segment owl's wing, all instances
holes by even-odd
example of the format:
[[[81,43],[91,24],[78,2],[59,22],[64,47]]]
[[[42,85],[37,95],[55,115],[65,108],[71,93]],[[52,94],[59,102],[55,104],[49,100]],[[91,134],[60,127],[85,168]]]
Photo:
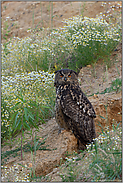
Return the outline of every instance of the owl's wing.
[[[85,95],[77,85],[77,87],[73,86],[71,88],[67,90],[68,89],[63,90],[60,103],[61,103],[62,110],[65,115],[66,115],[66,119],[69,120],[70,127],[76,137],[82,142],[84,141],[88,143],[89,142],[91,142],[94,137],[95,139],[95,129],[93,117],[94,119],[96,116],[95,112],[92,105]]]

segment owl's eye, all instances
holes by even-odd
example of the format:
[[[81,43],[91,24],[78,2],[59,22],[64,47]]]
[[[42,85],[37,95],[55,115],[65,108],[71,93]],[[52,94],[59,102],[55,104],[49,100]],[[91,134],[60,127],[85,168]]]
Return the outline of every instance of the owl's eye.
[[[68,75],[68,77],[71,77],[71,75]]]
[[[63,75],[60,75],[60,77],[63,77]]]

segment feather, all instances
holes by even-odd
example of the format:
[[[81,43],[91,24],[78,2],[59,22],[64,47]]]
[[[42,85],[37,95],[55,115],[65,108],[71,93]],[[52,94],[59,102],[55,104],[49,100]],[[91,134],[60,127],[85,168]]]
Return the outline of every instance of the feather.
[[[93,117],[94,119],[96,116],[95,112],[90,102],[82,91],[78,85],[67,85],[69,86],[64,86],[63,89],[59,90],[61,91],[61,97],[60,102],[62,110],[64,114],[64,115],[68,117],[66,122],[69,124],[69,128],[71,128],[75,136],[82,142],[90,143],[95,137],[95,130]],[[72,93],[70,92],[68,91],[72,91]],[[73,101],[73,97],[74,95],[74,99]]]
[[[78,140],[78,146],[79,144],[82,149],[87,146],[86,145],[86,144],[91,143],[96,136],[95,130],[94,119],[96,116],[95,112],[91,103],[87,98],[85,94],[84,94],[79,86],[78,79],[78,75],[76,72],[69,69],[62,69],[56,72],[54,84],[56,88],[56,100],[55,111],[56,121],[61,129],[62,128],[63,128],[67,130],[71,130],[75,136]]]

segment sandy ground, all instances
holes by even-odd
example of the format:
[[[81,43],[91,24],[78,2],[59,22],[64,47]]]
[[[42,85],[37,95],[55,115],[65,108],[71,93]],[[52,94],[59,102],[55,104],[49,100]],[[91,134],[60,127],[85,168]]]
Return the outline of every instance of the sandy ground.
[[[100,2],[64,2],[53,2],[53,4],[48,2],[6,2],[2,2],[2,28],[3,32],[2,37],[7,32],[8,34],[7,39],[16,36],[22,38],[30,35],[30,32],[26,31],[31,28],[35,28],[50,27],[58,28],[59,26],[63,26],[62,20],[74,16],[83,14],[83,16],[94,17],[101,12],[105,13],[108,9],[109,5],[102,7]],[[36,156],[36,175],[45,175],[53,170],[54,166],[59,165],[60,158],[64,155],[67,150],[72,150],[76,148],[76,139],[74,139],[74,136],[67,132],[62,134],[61,136],[58,136],[57,131],[58,131],[57,126],[55,119],[51,119],[47,124],[43,124],[38,136],[47,135],[52,135],[47,137],[46,145],[49,145],[49,148],[54,149],[53,151],[37,151]],[[117,50],[118,51],[114,51],[110,59],[112,59],[112,63],[115,62],[110,68],[106,70],[106,65],[101,63],[101,61],[94,66],[85,67],[80,71],[79,76],[81,83],[81,87],[84,92],[89,95],[93,93],[104,91],[105,88],[109,87],[112,81],[119,77],[121,78],[122,49],[122,45],[120,43]],[[108,94],[107,97],[109,101],[109,107],[110,121],[115,117],[118,121],[122,120],[118,116],[118,112],[122,109],[118,107],[121,106],[121,93],[116,95],[115,94]],[[31,161],[31,157],[30,153],[24,153],[24,159],[22,162],[19,155],[14,158],[12,156],[6,161],[6,166],[11,167],[13,164],[18,163],[26,164],[30,169],[33,165]],[[102,116],[105,115],[105,111],[101,107],[105,108],[103,103],[106,96],[95,95],[89,98],[92,103],[95,107],[97,114],[103,113]],[[2,150],[3,151],[9,150],[9,146],[5,146]],[[9,175],[12,181],[14,177],[14,173]],[[114,104],[110,111],[110,104],[112,102]],[[12,149],[17,148],[14,145]],[[51,16],[54,18],[52,22]],[[119,73],[118,73],[117,69],[118,67]],[[114,4],[116,2],[111,2]],[[98,127],[96,131],[98,132]],[[56,146],[58,148],[55,150]],[[27,169],[24,170],[27,171]]]
[[[110,8],[111,4],[116,4],[116,2],[111,2],[110,6],[109,4],[102,6],[102,2],[97,1],[89,2],[41,2],[37,1],[33,2],[14,2],[5,1],[7,2],[2,2],[1,6],[2,14],[1,13],[2,21],[2,33],[3,31],[2,37],[2,39],[4,34],[4,37],[6,32],[7,34],[7,39],[11,37],[19,37],[21,38],[30,35],[30,32],[27,32],[27,30],[32,29],[41,29],[42,27],[47,28],[55,28],[62,27],[64,24],[61,22],[65,19],[67,19],[73,16],[81,15],[89,17],[96,17],[96,15],[101,13],[101,12],[106,14],[107,10]]]

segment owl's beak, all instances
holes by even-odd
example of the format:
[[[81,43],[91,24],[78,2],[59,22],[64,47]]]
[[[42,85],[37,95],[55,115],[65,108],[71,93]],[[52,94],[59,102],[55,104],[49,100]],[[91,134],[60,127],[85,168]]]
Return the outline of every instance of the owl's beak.
[[[67,80],[66,76],[64,79],[65,83]]]

